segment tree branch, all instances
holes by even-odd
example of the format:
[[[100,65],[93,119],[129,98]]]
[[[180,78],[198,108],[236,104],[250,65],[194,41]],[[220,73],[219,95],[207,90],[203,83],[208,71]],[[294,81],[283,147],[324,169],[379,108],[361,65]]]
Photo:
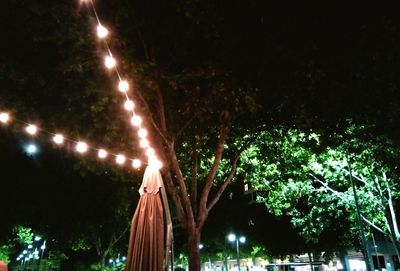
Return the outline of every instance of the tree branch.
[[[224,150],[224,145],[226,141],[228,133],[228,130],[227,125],[221,125],[219,135],[219,140],[216,149],[214,157],[214,161],[212,166],[206,178],[202,193],[200,200],[200,207],[199,205],[200,212],[205,211],[206,211],[207,207],[206,208],[208,196],[221,161],[223,152]]]
[[[193,162],[191,172],[191,180],[190,178],[191,186],[191,195],[190,193],[191,199],[192,207],[194,214],[195,217],[197,217],[197,179],[198,165],[198,161],[199,153],[197,147],[197,140],[195,140],[192,152]]]

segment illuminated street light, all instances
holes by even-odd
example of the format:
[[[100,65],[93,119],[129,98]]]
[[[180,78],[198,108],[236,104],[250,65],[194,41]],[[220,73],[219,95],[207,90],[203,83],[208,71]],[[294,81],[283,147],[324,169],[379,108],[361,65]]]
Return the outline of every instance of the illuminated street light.
[[[241,243],[245,243],[246,239],[244,236],[237,238],[235,234],[232,233],[228,235],[228,240],[231,242],[235,242],[236,240],[236,247],[237,257],[237,261],[238,271],[240,271],[240,257],[239,242]]]

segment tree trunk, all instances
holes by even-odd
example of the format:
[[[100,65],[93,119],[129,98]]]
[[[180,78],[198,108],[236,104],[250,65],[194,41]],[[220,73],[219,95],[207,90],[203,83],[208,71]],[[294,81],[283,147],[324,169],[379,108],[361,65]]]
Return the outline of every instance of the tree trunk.
[[[311,268],[310,271],[314,271],[313,268],[313,264],[312,253],[309,252],[307,253],[308,255],[310,267]]]
[[[188,243],[189,263],[189,270],[192,271],[200,271],[200,252],[199,248],[200,240],[200,232],[199,232],[195,230],[190,230],[192,231],[188,231]]]

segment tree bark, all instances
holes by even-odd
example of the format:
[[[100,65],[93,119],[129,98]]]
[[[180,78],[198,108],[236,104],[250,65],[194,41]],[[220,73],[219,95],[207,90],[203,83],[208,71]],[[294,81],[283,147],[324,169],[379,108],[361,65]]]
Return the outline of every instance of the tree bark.
[[[189,270],[192,271],[199,271],[200,269],[200,252],[199,248],[200,240],[201,234],[200,236],[200,231],[193,229],[194,230],[189,230],[187,231],[188,237],[188,244],[189,264]]]

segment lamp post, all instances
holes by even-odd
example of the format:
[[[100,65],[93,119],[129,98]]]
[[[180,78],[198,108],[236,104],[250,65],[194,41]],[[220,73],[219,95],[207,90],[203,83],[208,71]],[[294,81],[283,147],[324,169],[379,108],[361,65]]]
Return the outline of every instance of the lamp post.
[[[241,243],[245,243],[246,239],[244,236],[237,238],[236,235],[231,233],[231,234],[228,235],[228,240],[231,242],[235,242],[236,240],[236,247],[237,257],[237,261],[238,271],[240,271],[240,255],[239,242]]]

